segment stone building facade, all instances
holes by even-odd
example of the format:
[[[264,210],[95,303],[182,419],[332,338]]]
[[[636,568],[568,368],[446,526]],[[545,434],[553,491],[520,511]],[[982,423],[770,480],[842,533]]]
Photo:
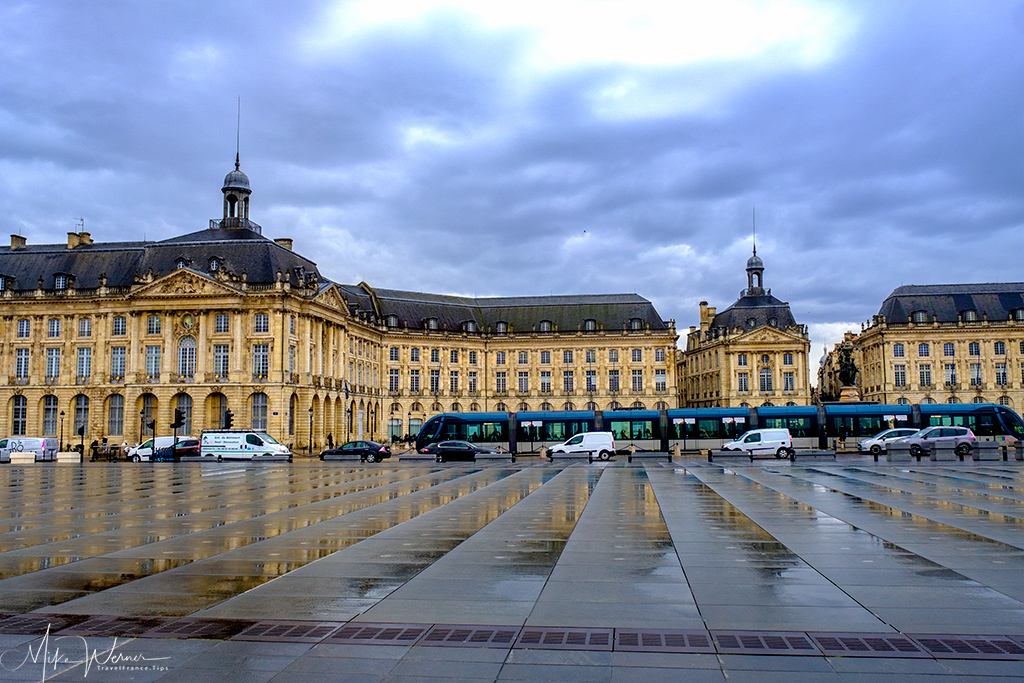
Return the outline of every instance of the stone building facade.
[[[856,339],[859,361],[858,387],[863,400],[884,403],[997,403],[1006,405],[1019,412],[1024,406],[1024,283],[982,283],[984,284],[902,286],[893,291]]]
[[[95,243],[87,232],[68,233],[67,245],[30,245],[24,237],[12,236],[11,248],[0,253],[0,361],[8,370],[0,375],[0,435],[53,435],[68,443],[98,439],[134,442],[153,433],[146,425],[152,418],[157,434],[167,435],[177,408],[187,416],[183,435],[222,426],[230,409],[236,427],[261,429],[298,451],[357,438],[381,439],[415,432],[423,421],[440,411],[613,408],[617,406],[675,407],[674,322],[661,320],[648,300],[635,295],[474,299],[375,289],[365,283],[347,286],[327,279],[312,261],[294,252],[291,239],[268,239],[249,217],[251,187],[237,160],[223,185],[223,216],[203,230],[155,242]]]
[[[810,343],[806,326],[796,323],[788,304],[774,297],[763,285],[764,263],[755,250],[746,267],[748,285],[739,300],[720,313],[702,301],[700,305],[700,326],[690,326],[685,350],[679,354],[678,368],[680,404],[687,407],[722,407],[776,405],[808,405],[811,401],[808,359]]]

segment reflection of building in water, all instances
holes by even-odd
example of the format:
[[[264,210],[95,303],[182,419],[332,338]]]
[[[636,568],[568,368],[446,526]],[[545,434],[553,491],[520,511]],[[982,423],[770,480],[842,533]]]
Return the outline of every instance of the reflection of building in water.
[[[223,215],[205,229],[157,241],[98,243],[85,231],[69,233],[66,245],[30,245],[25,237],[12,236],[10,249],[0,254],[0,356],[7,370],[0,378],[4,408],[0,413],[0,435],[48,435],[84,445],[107,436],[115,443],[168,434],[177,409],[184,415],[183,435],[223,426],[230,410],[236,426],[261,430],[296,449],[359,438],[382,439],[416,432],[426,418],[445,411],[604,410],[626,407],[659,409],[675,407],[674,321],[663,321],[649,301],[635,294],[486,298],[434,295],[329,281],[313,261],[293,251],[291,238],[268,239],[250,216],[251,187],[237,160],[223,184]]]

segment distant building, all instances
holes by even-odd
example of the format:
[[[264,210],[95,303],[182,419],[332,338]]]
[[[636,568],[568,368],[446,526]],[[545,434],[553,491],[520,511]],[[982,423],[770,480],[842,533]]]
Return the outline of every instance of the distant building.
[[[151,434],[150,419],[159,434],[169,435],[176,408],[187,416],[181,435],[222,426],[230,409],[236,426],[262,430],[298,450],[357,438],[378,439],[416,433],[424,420],[441,411],[565,410],[675,407],[675,322],[662,320],[648,300],[634,294],[473,299],[339,284],[324,277],[314,262],[292,251],[292,239],[268,240],[249,218],[251,187],[237,160],[223,184],[223,216],[203,230],[154,242],[96,243],[87,232],[68,233],[67,245],[29,245],[24,237],[12,236],[10,249],[0,253],[0,379],[0,435],[63,436],[64,443],[101,439],[137,441]]]
[[[1024,283],[987,283],[954,285],[900,286],[886,298],[878,313],[857,338],[861,366],[858,383],[863,399],[883,403],[938,403],[985,402],[1006,405],[1019,412],[1024,405]]]
[[[774,297],[763,286],[764,263],[755,251],[746,264],[747,288],[733,305],[719,313],[705,302],[700,303],[700,327],[690,327],[685,350],[680,355],[678,374],[680,378],[680,402],[687,407],[715,407],[778,405],[808,405],[811,399],[808,365],[810,343],[806,326],[796,322],[788,304]]]

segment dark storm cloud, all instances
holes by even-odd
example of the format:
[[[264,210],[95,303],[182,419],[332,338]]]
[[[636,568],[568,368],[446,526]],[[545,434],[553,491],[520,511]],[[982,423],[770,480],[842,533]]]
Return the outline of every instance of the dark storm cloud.
[[[8,229],[36,243],[59,241],[81,216],[98,240],[160,238],[201,228],[220,212],[220,183],[234,160],[236,98],[242,98],[241,161],[253,184],[253,216],[270,236],[291,236],[331,279],[389,287],[482,295],[640,292],[685,331],[701,299],[725,309],[744,287],[753,207],[757,206],[758,252],[766,261],[766,285],[791,304],[798,321],[811,324],[816,345],[876,312],[883,298],[899,284],[1021,280],[1018,255],[1024,243],[1024,4],[996,1],[815,3],[809,9],[842,13],[831,55],[800,61],[779,51],[662,63],[610,59],[539,65],[535,27],[495,25],[452,6],[407,19],[355,22],[348,3],[28,3],[0,8],[0,206]]]

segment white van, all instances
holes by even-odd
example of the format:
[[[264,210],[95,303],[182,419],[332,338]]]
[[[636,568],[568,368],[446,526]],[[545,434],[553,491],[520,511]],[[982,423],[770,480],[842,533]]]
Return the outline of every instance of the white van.
[[[787,457],[793,452],[792,437],[787,429],[757,429],[745,432],[736,440],[723,445],[721,450],[736,451],[741,451],[752,456],[771,454],[780,459]]]
[[[57,438],[53,437],[27,437],[15,436],[0,440],[0,462],[10,462],[10,452],[35,452],[37,461],[47,461],[56,460],[56,456],[59,446]]]
[[[595,453],[600,460],[607,460],[615,454],[614,438],[611,432],[584,432],[574,436],[563,443],[552,446],[548,453],[552,456],[557,453],[583,455],[593,458]]]
[[[217,461],[226,460],[251,460],[256,458],[277,456],[292,461],[292,455],[288,447],[280,443],[264,432],[243,430],[209,430],[202,433],[200,449],[201,457],[215,457]]]
[[[166,436],[162,437],[158,436],[155,440],[156,442],[155,446],[158,451],[166,449],[171,449],[175,444],[175,439],[177,439],[177,447],[183,451],[190,449],[194,451],[198,441],[195,437],[187,436]],[[155,439],[151,438],[144,442],[130,447],[125,454],[126,459],[135,462],[139,462],[143,460],[152,460]],[[196,455],[193,451],[190,455]]]

